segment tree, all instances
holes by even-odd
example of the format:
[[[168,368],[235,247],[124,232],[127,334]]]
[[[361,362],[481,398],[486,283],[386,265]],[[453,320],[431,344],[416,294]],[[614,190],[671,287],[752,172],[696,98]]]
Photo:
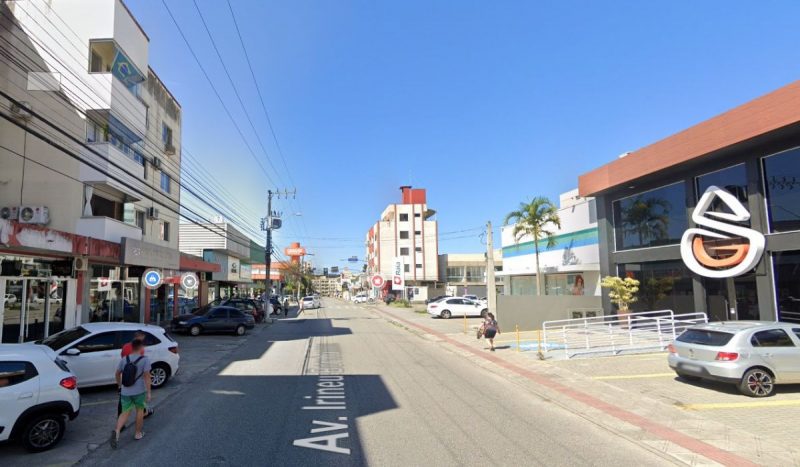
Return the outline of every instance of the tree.
[[[623,209],[623,229],[625,235],[634,235],[638,237],[640,247],[644,246],[646,241],[663,239],[668,235],[669,216],[668,216],[671,206],[669,202],[665,200],[657,198],[648,198],[636,197],[631,204]]]
[[[510,221],[514,221],[513,235],[516,244],[525,236],[532,237],[535,254],[537,291],[537,295],[542,295],[542,280],[541,275],[539,241],[546,238],[548,249],[556,245],[554,229],[561,228],[560,218],[556,208],[547,197],[535,197],[528,203],[520,203],[519,209],[506,215],[503,225],[508,225]]]
[[[645,279],[642,285],[640,294],[642,299],[648,305],[648,311],[654,310],[656,303],[667,297],[674,287],[675,278],[668,276],[659,278],[653,277]]]
[[[629,310],[629,305],[637,301],[636,295],[639,290],[639,286],[640,282],[634,278],[628,277],[624,279],[614,276],[607,276],[602,278],[601,286],[609,289],[608,295],[612,303],[617,305],[621,313],[627,313]]]

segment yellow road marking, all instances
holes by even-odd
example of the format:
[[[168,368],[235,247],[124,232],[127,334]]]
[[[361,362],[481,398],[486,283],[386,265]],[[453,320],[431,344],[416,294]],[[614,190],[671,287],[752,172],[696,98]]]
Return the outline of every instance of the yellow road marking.
[[[674,371],[669,373],[658,373],[646,374],[624,375],[617,375],[597,376],[591,378],[597,380],[613,380],[636,379],[655,378],[664,377],[675,376]]]
[[[104,400],[92,402],[85,403],[81,403],[81,407],[88,406],[92,406],[105,404],[110,403],[114,403],[118,402],[118,399],[114,399],[112,400]]]
[[[696,411],[707,410],[730,409],[749,408],[764,408],[775,407],[796,406],[800,406],[800,400],[785,400],[781,401],[763,401],[743,402],[721,403],[710,403],[688,404],[677,405],[686,410],[692,410]]]

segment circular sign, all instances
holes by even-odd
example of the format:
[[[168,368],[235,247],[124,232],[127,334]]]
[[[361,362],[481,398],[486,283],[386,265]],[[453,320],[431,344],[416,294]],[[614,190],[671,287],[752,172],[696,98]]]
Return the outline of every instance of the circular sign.
[[[192,290],[197,288],[199,284],[199,280],[196,274],[191,272],[188,272],[181,275],[181,283],[184,288],[188,290]]]
[[[371,278],[371,282],[374,287],[379,288],[383,287],[384,283],[385,282],[383,277],[379,275],[376,275]]]
[[[150,269],[144,272],[143,279],[144,284],[147,288],[154,289],[158,288],[162,283],[162,275],[158,270]]]

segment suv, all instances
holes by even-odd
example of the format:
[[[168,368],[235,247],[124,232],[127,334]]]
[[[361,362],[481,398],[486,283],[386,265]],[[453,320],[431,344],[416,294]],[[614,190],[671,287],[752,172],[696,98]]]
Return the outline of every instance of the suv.
[[[66,426],[65,419],[73,419],[78,416],[80,407],[80,395],[77,390],[77,379],[50,348],[25,344],[4,344],[0,353],[0,442],[11,439],[20,441],[27,450],[34,452],[44,451],[53,447],[62,439]]]

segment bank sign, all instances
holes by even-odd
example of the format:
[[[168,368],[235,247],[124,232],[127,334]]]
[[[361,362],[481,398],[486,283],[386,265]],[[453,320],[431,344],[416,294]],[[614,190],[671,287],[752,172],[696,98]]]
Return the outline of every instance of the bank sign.
[[[689,269],[701,276],[712,278],[725,278],[739,276],[753,269],[761,258],[765,247],[765,238],[763,234],[750,228],[735,224],[750,220],[750,213],[735,196],[723,189],[716,186],[710,186],[702,196],[692,215],[692,219],[698,227],[687,229],[682,237],[680,247],[682,259]],[[731,212],[709,211],[715,199],[726,206]]]
[[[393,259],[392,278],[392,290],[395,291],[399,290],[400,291],[404,290],[405,285],[404,280],[404,261],[403,257],[396,257]]]

